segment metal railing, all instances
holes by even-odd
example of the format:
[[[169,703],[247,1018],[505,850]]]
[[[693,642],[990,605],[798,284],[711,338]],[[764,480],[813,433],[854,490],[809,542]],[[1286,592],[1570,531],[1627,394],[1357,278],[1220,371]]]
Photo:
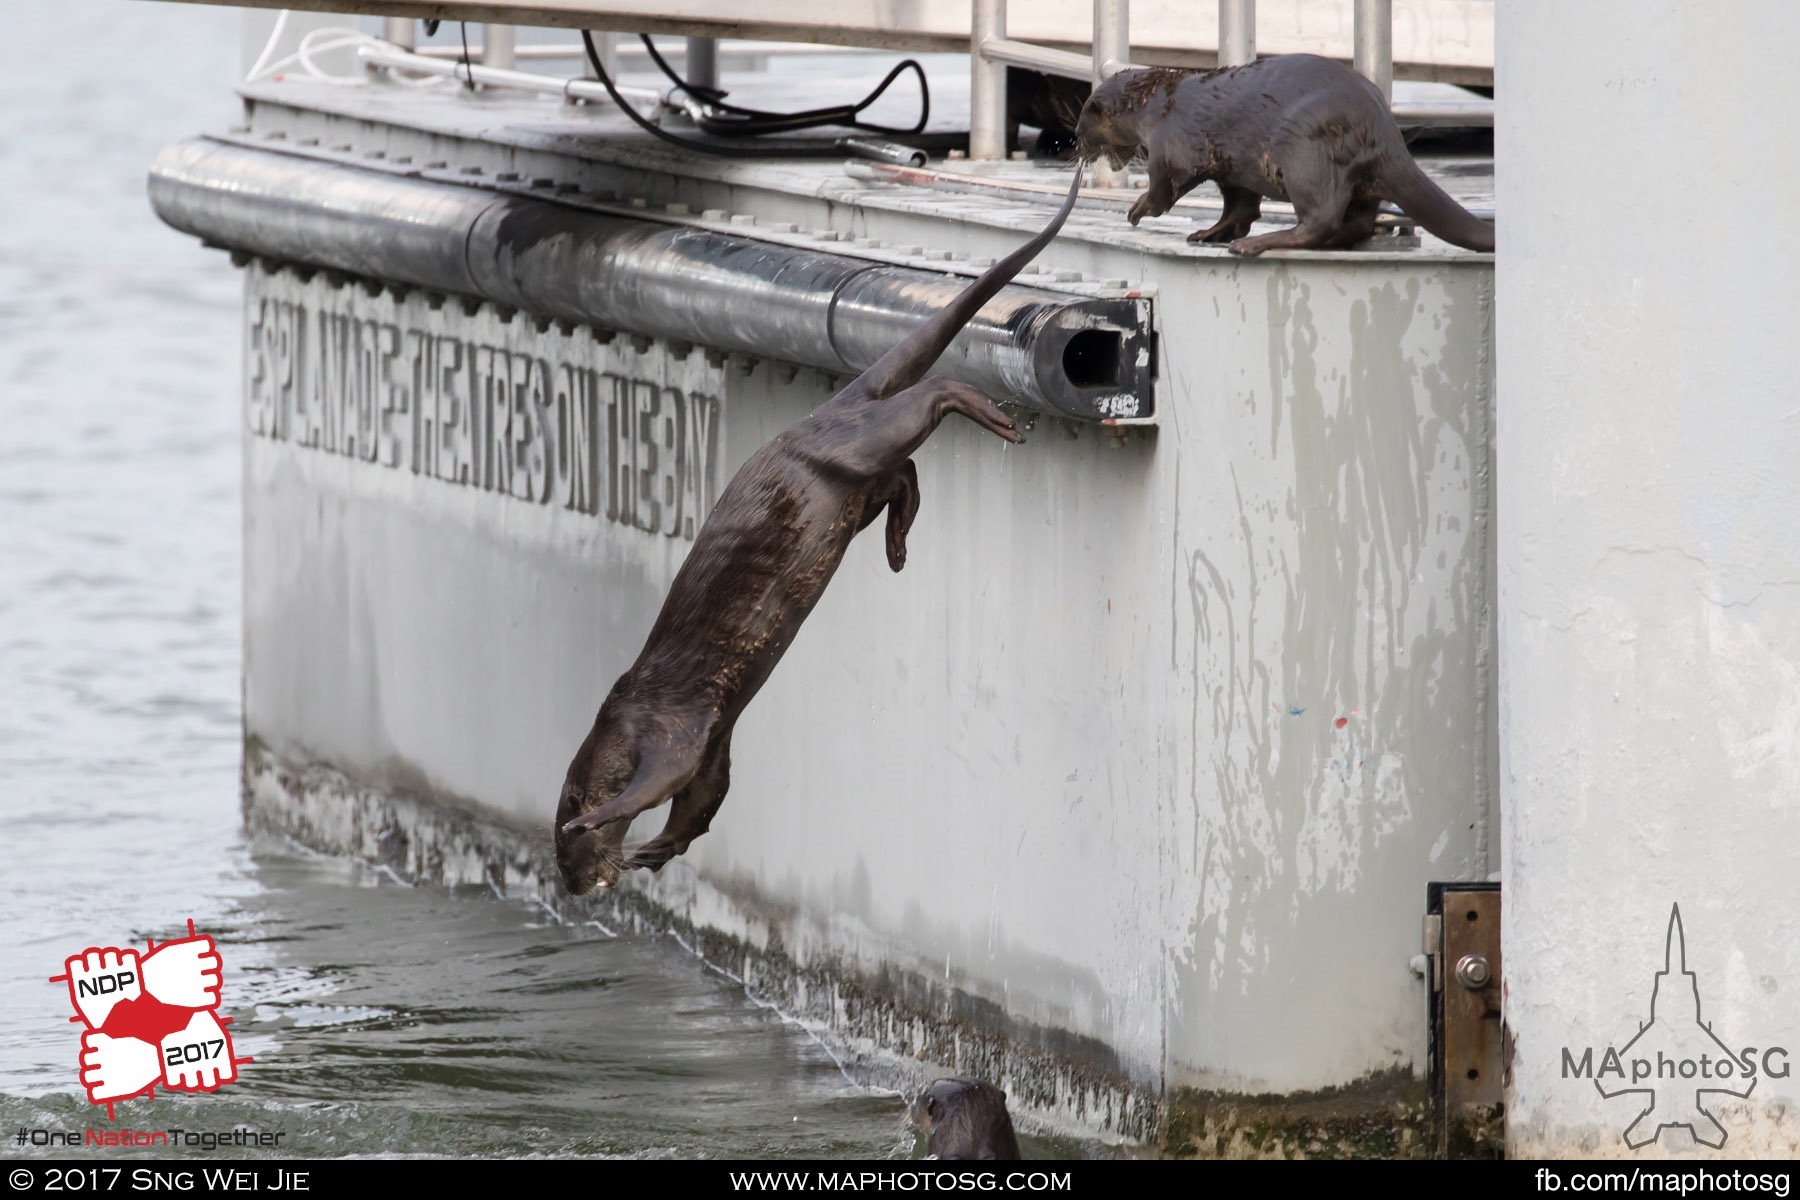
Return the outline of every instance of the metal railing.
[[[971,28],[970,158],[982,161],[1006,158],[1007,113],[1006,67],[1018,66],[1068,78],[1085,79],[1096,86],[1110,75],[1129,66],[1129,0],[1093,0],[1093,53],[1084,55],[1009,39],[1006,35],[1007,0],[973,0]],[[1125,181],[1123,171],[1115,171],[1102,161],[1094,164],[1093,176],[1096,186],[1121,186]]]
[[[1018,41],[1006,36],[1007,0],[973,0],[971,42],[970,158],[982,161],[1007,157],[1005,68],[1017,66],[1066,77],[1088,80],[1096,85],[1112,74],[1129,67],[1129,0],[1093,0],[1093,51],[1089,56]],[[1356,70],[1374,83],[1391,102],[1393,77],[1393,0],[1354,0],[1353,64]],[[1245,64],[1256,59],[1256,0],[1219,0],[1218,64],[1224,66]],[[1492,105],[1445,103],[1394,105],[1395,117],[1411,124],[1492,124]],[[1103,187],[1123,186],[1124,174],[1099,161],[1094,167],[1094,184]]]
[[[970,50],[971,75],[969,158],[996,161],[1008,157],[1006,68],[1014,66],[1098,84],[1114,73],[1135,66],[1130,61],[1129,0],[1092,0],[1092,53],[1083,54],[1013,39],[1007,36],[1007,0],[972,0]],[[1392,103],[1393,71],[1393,0],[1342,0],[1353,4],[1353,62],[1356,70],[1374,83]],[[482,68],[462,68],[478,83],[501,86],[529,86],[513,68],[518,58],[561,57],[574,51],[570,46],[516,46],[514,26],[488,25],[479,51]],[[1217,62],[1222,66],[1246,64],[1256,59],[1256,0],[1218,0]],[[1409,124],[1490,125],[1493,119],[1492,103],[1393,104],[1396,117]],[[716,78],[717,48],[713,39],[688,38],[691,82],[710,83]],[[411,20],[389,18],[386,23],[386,40],[413,58],[418,56]],[[1097,187],[1124,187],[1127,173],[1099,160],[1091,169]],[[579,91],[560,81],[530,90]],[[605,41],[607,57],[616,54],[616,34]],[[450,57],[450,51],[427,50],[425,57]],[[390,60],[378,64],[395,68],[407,64]]]

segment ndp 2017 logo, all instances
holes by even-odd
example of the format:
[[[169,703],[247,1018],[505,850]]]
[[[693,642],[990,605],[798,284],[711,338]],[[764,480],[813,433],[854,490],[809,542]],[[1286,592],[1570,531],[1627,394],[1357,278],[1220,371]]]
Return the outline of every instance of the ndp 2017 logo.
[[[219,1016],[222,962],[212,937],[198,934],[191,919],[186,937],[158,944],[151,940],[141,954],[135,948],[91,947],[66,959],[64,973],[50,978],[51,983],[65,982],[76,1014],[69,1020],[84,1024],[79,1077],[92,1103],[106,1105],[110,1120],[116,1102],[153,1093],[156,1086],[187,1092],[211,1092],[237,1078],[237,1067],[252,1060],[236,1057],[226,1025],[232,1018]]]

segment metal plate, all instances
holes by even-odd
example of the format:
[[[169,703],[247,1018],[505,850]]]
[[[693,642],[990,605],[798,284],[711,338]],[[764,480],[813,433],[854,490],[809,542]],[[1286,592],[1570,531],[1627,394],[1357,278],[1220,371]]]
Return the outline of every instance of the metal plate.
[[[1488,1140],[1487,1128],[1498,1115],[1502,1103],[1503,1043],[1502,1021],[1501,896],[1496,884],[1443,885],[1433,885],[1428,931],[1434,928],[1442,941],[1432,950],[1434,999],[1433,1077],[1442,1120],[1441,1148],[1455,1157],[1481,1153]]]

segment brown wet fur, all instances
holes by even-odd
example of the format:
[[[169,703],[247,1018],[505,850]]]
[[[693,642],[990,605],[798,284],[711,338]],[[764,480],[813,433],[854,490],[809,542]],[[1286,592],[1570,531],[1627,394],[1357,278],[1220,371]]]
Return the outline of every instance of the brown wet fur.
[[[912,1105],[912,1116],[927,1137],[928,1156],[946,1160],[1016,1160],[1022,1157],[1006,1104],[1006,1093],[986,1082],[974,1079],[939,1079],[926,1088]]]
[[[836,395],[752,454],[729,482],[695,538],[637,660],[614,684],[566,774],[556,813],[556,853],[563,882],[575,894],[616,882],[622,870],[658,869],[707,831],[729,787],[730,743],[735,722],[771,673],[824,591],[853,537],[886,513],[885,548],[891,570],[902,570],[920,495],[912,456],[948,414],[958,413],[1009,443],[1023,441],[1010,418],[973,386],[923,376],[982,305],[1048,244],[1074,207],[1079,170],[1064,204],[1047,227],[972,282],[958,297]],[[666,802],[672,807],[663,831],[627,856],[622,843],[633,816]]]
[[[1226,204],[1221,220],[1187,240],[1228,243],[1232,252],[1251,257],[1270,249],[1329,249],[1353,246],[1372,235],[1381,202],[1391,201],[1435,236],[1468,249],[1493,251],[1495,228],[1458,205],[1417,167],[1379,89],[1342,63],[1297,53],[1206,72],[1147,67],[1116,73],[1094,91],[1077,124],[1077,156],[1087,162],[1104,157],[1117,169],[1143,148],[1148,154],[1148,186],[1127,214],[1131,224],[1168,212],[1181,197],[1203,182],[1216,181]],[[1299,221],[1294,228],[1251,236],[1264,197],[1292,201]]]

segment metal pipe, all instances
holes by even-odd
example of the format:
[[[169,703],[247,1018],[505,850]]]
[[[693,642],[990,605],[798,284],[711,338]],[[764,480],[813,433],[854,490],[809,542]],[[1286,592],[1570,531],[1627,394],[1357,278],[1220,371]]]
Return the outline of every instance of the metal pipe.
[[[1495,107],[1492,101],[1471,101],[1467,102],[1407,102],[1392,104],[1392,110],[1397,122],[1404,126],[1461,127],[1465,128],[1494,127]]]
[[[983,42],[983,54],[991,61],[1008,65],[1014,65],[1051,74],[1088,81],[1093,78],[1093,60],[1091,56],[1039,46],[1010,39],[990,38]]]
[[[1129,0],[1095,0],[1093,14],[1093,76],[1097,82],[1129,67]]]
[[[404,50],[412,51],[416,49],[416,23],[413,19],[389,17],[383,20],[383,39]]]
[[[1006,66],[988,56],[988,45],[1006,39],[1006,0],[973,0],[972,23],[969,157],[975,160],[997,160],[1005,158],[1007,153],[1006,137],[1008,120],[1006,96]]]
[[[621,34],[611,31],[595,34],[596,50],[603,69],[616,84],[620,73]],[[592,66],[587,61],[583,53],[581,70],[584,77],[592,78]],[[647,51],[643,57],[648,58]]]
[[[858,52],[842,46],[826,44],[815,45],[789,42],[756,42],[720,48],[720,62],[725,63],[735,60],[749,64],[780,58],[830,55],[836,56]],[[540,59],[577,59],[586,57],[581,43],[542,43],[528,42],[516,45],[515,53],[517,60]],[[614,41],[618,58],[647,63],[649,56],[641,45],[634,42],[617,45],[620,34],[595,32],[597,46],[603,37]],[[461,58],[462,50],[460,44],[423,47],[417,52],[432,56]],[[666,59],[685,61],[685,41],[678,46],[672,43],[667,49],[659,48]],[[483,50],[478,41],[471,44],[471,53],[479,58]],[[744,69],[758,69],[751,64]],[[870,56],[878,52],[866,51]]]
[[[1354,64],[1356,71],[1376,85],[1385,97],[1392,100],[1392,0],[1355,0],[1354,15]]]
[[[924,168],[929,157],[925,151],[911,146],[884,140],[862,137],[843,137],[837,144],[846,151],[864,159],[914,168]]]
[[[485,28],[482,57],[483,64],[499,70],[511,70],[516,64],[516,26],[489,23]]]
[[[551,76],[472,64],[466,68],[460,60],[453,61],[372,46],[359,47],[358,54],[367,61],[381,66],[472,81],[485,86],[507,87],[544,94],[562,95],[597,102],[611,103],[610,95],[598,81]],[[617,91],[628,100],[651,106],[661,105],[662,95],[653,89],[619,86]]]
[[[1256,60],[1256,0],[1219,0],[1218,65],[1223,66],[1241,65]]]
[[[580,45],[527,43],[515,46],[514,56],[516,61],[539,60],[572,60],[585,58],[585,49]],[[441,46],[430,46],[419,48],[415,52],[429,57],[461,59],[463,52],[460,44]],[[478,41],[470,45],[470,55],[479,61],[484,55],[486,47]],[[602,34],[595,34],[597,45]]]
[[[686,61],[683,73],[685,80],[691,85],[697,88],[717,89],[719,84],[718,45],[717,39],[708,37],[687,37],[686,42]]]
[[[1097,88],[1107,77],[1129,66],[1129,0],[1093,0],[1092,82]],[[1118,188],[1128,185],[1129,174],[1126,168],[1113,169],[1103,157],[1092,163],[1092,181],[1095,187]]]
[[[383,20],[383,40],[409,52],[416,52],[416,23],[410,19],[389,17]],[[373,78],[382,74],[384,69],[365,59],[363,65],[366,75]]]
[[[954,299],[969,282],[963,277],[733,236],[716,230],[579,208],[517,192],[481,189],[195,139],[167,147],[152,166],[148,195],[159,217],[175,228],[227,248],[415,287],[479,297],[539,316],[779,359],[846,375],[858,373]],[[1149,312],[1139,300],[1084,297],[1015,285],[1004,288],[960,334],[940,361],[937,373],[972,384],[996,398],[1084,420],[1148,420],[1153,414]]]

